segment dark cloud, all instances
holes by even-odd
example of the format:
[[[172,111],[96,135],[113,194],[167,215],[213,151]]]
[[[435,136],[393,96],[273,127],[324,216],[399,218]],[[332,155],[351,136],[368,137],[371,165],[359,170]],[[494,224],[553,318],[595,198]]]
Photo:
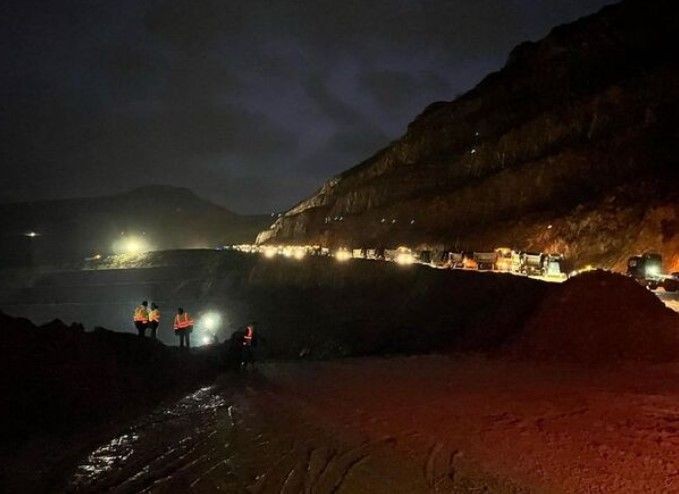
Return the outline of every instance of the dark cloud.
[[[377,70],[364,72],[361,76],[360,83],[362,88],[375,99],[381,109],[390,113],[399,113],[411,101],[413,94],[422,94],[427,96],[432,100],[443,95],[450,96],[450,83],[441,75],[431,70],[412,74],[394,70]]]
[[[0,80],[0,154],[6,183],[0,198],[17,199],[102,194],[148,183],[167,183],[187,186],[234,209],[251,212],[284,209],[315,189],[326,179],[372,154],[402,133],[409,121],[433,100],[449,99],[476,84],[488,71],[498,69],[515,43],[542,36],[554,25],[596,10],[609,0],[376,0],[368,2],[361,0],[250,0],[242,3],[219,0],[103,0],[95,2],[46,2],[38,0],[8,0],[0,13],[3,76]]]
[[[334,152],[347,155],[352,155],[357,152],[362,156],[367,157],[373,154],[382,147],[386,145],[388,141],[386,136],[377,129],[371,128],[347,128],[338,131],[330,138],[326,145],[328,150]]]

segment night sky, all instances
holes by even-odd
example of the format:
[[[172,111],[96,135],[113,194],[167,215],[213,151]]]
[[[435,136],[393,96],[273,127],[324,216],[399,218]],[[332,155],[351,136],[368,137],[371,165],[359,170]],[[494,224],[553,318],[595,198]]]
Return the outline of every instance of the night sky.
[[[270,212],[287,208],[314,191],[325,179],[359,162],[401,135],[410,121],[432,101],[451,100],[503,65],[511,48],[522,41],[543,37],[552,27],[593,12],[613,0],[465,0],[449,1],[363,0],[269,1],[183,0],[6,0],[0,8],[2,67],[0,128],[2,171],[1,201],[15,201],[109,194],[149,184],[188,186],[200,195],[239,212]]]

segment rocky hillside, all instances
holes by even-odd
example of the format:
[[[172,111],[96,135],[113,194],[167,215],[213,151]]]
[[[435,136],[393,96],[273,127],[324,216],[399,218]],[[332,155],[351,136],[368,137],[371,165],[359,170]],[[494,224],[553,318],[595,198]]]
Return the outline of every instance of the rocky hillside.
[[[188,189],[166,186],[154,186],[132,190],[126,193],[102,197],[6,204],[0,204],[0,216],[3,221],[3,233],[0,237],[0,264],[17,264],[40,263],[74,259],[79,260],[99,254],[104,255],[121,250],[115,245],[130,237],[140,238],[148,248],[157,249],[212,247],[226,244],[249,243],[254,241],[258,231],[267,225],[269,220],[268,216],[242,216],[200,198]],[[35,232],[38,236],[26,237],[29,232]]]
[[[619,268],[628,255],[647,248],[662,252],[668,269],[679,270],[679,203],[677,161],[679,157],[679,57],[675,56],[679,23],[672,0],[627,0],[568,25],[557,27],[544,39],[519,45],[512,52],[503,70],[488,76],[473,90],[452,101],[432,104],[410,124],[402,137],[367,160],[328,181],[317,193],[295,206],[259,235],[258,242],[288,243],[309,242],[333,246],[428,246],[432,248],[487,249],[499,246],[562,251],[577,266],[592,263]]]

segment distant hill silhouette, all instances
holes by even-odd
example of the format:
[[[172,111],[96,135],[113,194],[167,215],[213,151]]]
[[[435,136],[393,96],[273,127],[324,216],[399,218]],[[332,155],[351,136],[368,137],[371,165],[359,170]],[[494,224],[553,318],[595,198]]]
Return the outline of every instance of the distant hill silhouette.
[[[115,245],[126,237],[142,238],[145,243],[156,249],[196,248],[238,243],[251,243],[259,230],[267,226],[270,221],[268,216],[248,216],[240,215],[198,197],[188,189],[168,186],[151,186],[132,190],[125,193],[101,197],[0,204],[0,216],[4,225],[0,237],[0,264],[26,264],[81,259],[85,257],[114,252]],[[37,237],[26,236],[31,232],[37,232]]]

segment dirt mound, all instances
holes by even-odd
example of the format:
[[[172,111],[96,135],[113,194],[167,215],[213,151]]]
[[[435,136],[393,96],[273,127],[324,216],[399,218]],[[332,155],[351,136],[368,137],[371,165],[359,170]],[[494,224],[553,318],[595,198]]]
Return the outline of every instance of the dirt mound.
[[[553,289],[527,323],[525,329],[515,348],[522,357],[533,359],[561,360],[603,364],[629,360],[660,362],[679,360],[679,316],[664,306],[655,296],[630,278],[602,271],[595,271],[580,275]]]
[[[119,333],[99,328],[87,333],[79,323],[68,326],[57,319],[43,326],[36,326],[26,319],[10,317],[0,312],[0,329],[3,335],[3,344],[0,348],[0,387],[4,405],[0,413],[0,432],[5,440],[2,447],[10,447],[16,441],[25,441],[31,436],[46,433],[68,434],[132,413],[145,405],[150,406],[169,394],[183,391],[187,386],[194,387],[203,379],[214,374],[216,367],[214,359],[206,358],[206,351],[189,354],[148,339],[139,339],[136,335]]]

